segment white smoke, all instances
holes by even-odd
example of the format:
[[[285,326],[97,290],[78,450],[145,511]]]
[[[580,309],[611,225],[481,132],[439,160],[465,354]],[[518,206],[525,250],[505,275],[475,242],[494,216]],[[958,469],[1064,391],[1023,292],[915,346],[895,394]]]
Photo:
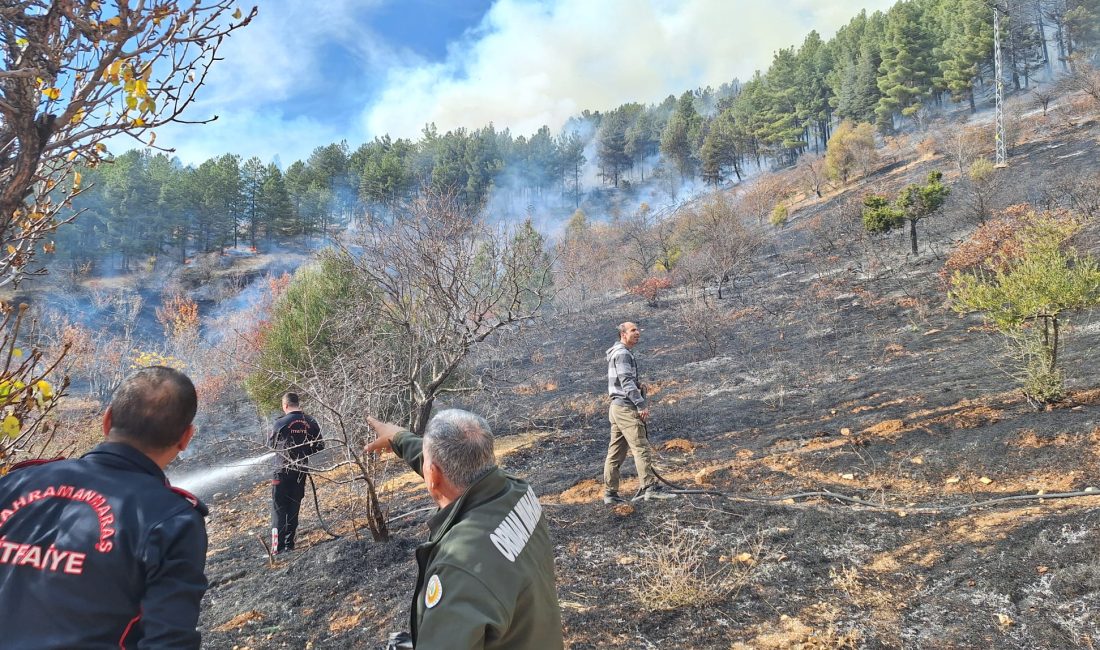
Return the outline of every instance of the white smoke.
[[[366,133],[415,137],[426,123],[434,121],[441,131],[461,126],[476,128],[489,123],[528,135],[546,123],[554,130],[583,109],[606,110],[630,101],[653,102],[693,88],[749,78],[755,69],[766,70],[776,49],[798,45],[812,28],[827,38],[864,8],[885,10],[894,0],[664,0],[549,0],[545,2],[497,0],[479,26],[453,47],[446,62],[392,68],[380,96],[363,114]]]

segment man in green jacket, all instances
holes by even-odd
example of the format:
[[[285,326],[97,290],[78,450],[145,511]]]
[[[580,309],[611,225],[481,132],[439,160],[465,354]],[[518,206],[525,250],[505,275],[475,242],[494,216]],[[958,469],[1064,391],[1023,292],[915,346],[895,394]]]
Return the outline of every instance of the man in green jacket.
[[[418,574],[411,615],[411,633],[415,648],[549,650],[564,648],[560,609],[556,597],[553,549],[538,499],[527,483],[509,476],[496,466],[492,434],[486,421],[478,415],[451,408],[433,416],[422,439],[399,426],[367,416],[367,422],[378,435],[365,449],[369,452],[392,450],[424,478],[427,491],[440,508],[429,521],[429,541],[416,549]]]

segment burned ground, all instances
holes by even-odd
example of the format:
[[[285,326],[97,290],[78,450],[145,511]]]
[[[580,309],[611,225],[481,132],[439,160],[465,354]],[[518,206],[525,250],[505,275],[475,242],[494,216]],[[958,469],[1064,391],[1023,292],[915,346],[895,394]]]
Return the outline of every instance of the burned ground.
[[[507,379],[465,406],[488,413],[501,441],[503,466],[530,481],[543,501],[554,539],[567,648],[1090,648],[1100,641],[1100,517],[1097,496],[1024,501],[929,512],[1007,495],[1067,492],[1100,485],[1100,380],[1093,371],[1100,330],[1092,313],[1073,318],[1064,358],[1071,391],[1067,401],[1043,412],[1029,406],[1007,373],[999,341],[976,317],[960,317],[948,309],[940,273],[945,253],[972,228],[958,203],[921,226],[921,256],[908,257],[906,233],[870,238],[860,231],[851,207],[861,188],[794,207],[791,220],[722,300],[709,297],[720,341],[715,354],[681,312],[687,295],[671,295],[655,309],[623,296],[550,318],[516,340],[496,362],[508,368]],[[335,524],[342,538],[333,540],[318,528],[311,503],[304,506],[300,550],[270,566],[257,535],[266,535],[268,494],[265,485],[212,504],[208,592],[201,621],[207,648],[319,648],[380,647],[387,632],[406,628],[414,571],[413,548],[423,538],[428,500],[416,479],[407,477],[392,482],[383,499],[394,520],[391,541],[376,544],[346,516]],[[660,452],[662,474],[673,483],[740,496],[778,496],[826,489],[877,505],[851,505],[820,497],[763,502],[703,494],[612,510],[601,503],[600,477],[606,441],[603,354],[622,320],[637,320],[645,329],[638,356],[655,407],[650,436]],[[1000,203],[1039,202],[1067,176],[1100,175],[1100,130],[1095,121],[1036,129],[1015,151]],[[876,187],[897,188],[947,164],[933,155],[895,166],[872,181]],[[348,512],[354,489],[324,480],[318,488],[326,517]]]

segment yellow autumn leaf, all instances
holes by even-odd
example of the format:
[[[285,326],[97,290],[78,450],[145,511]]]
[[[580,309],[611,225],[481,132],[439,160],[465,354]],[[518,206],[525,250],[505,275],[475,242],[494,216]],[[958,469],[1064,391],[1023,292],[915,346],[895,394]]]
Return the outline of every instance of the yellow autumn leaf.
[[[55,100],[59,99],[60,95],[60,89],[54,87],[50,87],[42,90],[42,94],[51,100]]]
[[[142,79],[139,79],[134,82],[134,88],[133,93],[140,97],[146,97],[148,94],[148,86],[146,81]]]
[[[961,479],[961,478],[957,476],[954,476],[949,478],[944,481],[948,484],[952,484],[959,483]]]
[[[16,248],[12,245],[10,244],[7,246],[7,250],[10,255],[15,255],[17,251],[16,252]]]
[[[37,390],[38,389],[44,399],[51,399],[53,394],[53,388],[50,383],[45,380],[41,380],[36,383]]]
[[[993,480],[987,477],[983,476],[979,480],[983,485],[987,485],[992,484]]]
[[[736,560],[741,563],[746,564],[750,564],[754,563],[754,559],[751,553],[743,552],[736,556]]]
[[[12,348],[12,356],[18,358],[23,356],[23,352],[21,348]],[[15,384],[17,388],[22,388],[21,383],[17,381]]]
[[[106,152],[107,148],[102,142],[97,142],[95,145],[95,150],[100,153],[102,153]]]
[[[67,161],[71,161],[75,159],[77,156],[77,152],[75,151],[71,151],[66,157]]]
[[[121,19],[118,15],[105,21],[108,26],[116,27],[121,24]]]
[[[70,120],[70,123],[77,124],[81,122],[85,117],[85,113],[84,109],[79,109],[73,116]]]
[[[235,19],[239,19],[243,16],[241,9],[237,8],[235,12],[231,16]]]
[[[137,118],[136,118],[132,121],[132,125],[136,127],[141,127],[145,125],[145,123],[143,119],[139,117]]]
[[[156,139],[156,133],[151,131],[150,131],[148,135],[149,135],[149,139],[146,145],[152,147]]]
[[[10,414],[5,417],[0,425],[0,430],[9,438],[14,438],[19,434],[20,428],[20,420],[13,415]]]
[[[74,172],[73,188],[74,190],[79,188],[81,184],[82,180],[82,176],[80,172]]]

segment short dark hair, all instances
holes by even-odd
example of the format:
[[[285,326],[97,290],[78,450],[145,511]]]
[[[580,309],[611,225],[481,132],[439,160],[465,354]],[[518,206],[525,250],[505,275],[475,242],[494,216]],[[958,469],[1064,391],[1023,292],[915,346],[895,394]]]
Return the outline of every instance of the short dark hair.
[[[178,443],[193,420],[197,410],[197,394],[192,381],[180,371],[165,366],[153,366],[139,370],[126,378],[115,392],[111,401],[111,423],[109,438],[129,442],[143,450],[158,451],[166,449]]]
[[[485,419],[475,414],[459,409],[446,409],[438,413],[430,420],[423,438],[425,447],[431,455],[431,459],[457,488],[463,491],[496,466],[492,433]]]
[[[300,406],[300,398],[298,394],[294,392],[288,392],[283,395],[282,401],[288,406]]]

